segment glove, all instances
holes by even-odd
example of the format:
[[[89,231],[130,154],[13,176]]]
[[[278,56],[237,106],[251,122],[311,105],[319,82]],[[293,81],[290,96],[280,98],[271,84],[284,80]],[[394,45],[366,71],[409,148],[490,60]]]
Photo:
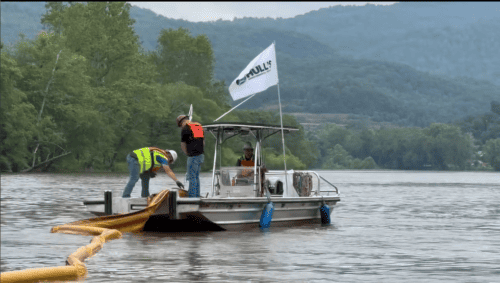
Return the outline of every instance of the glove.
[[[182,189],[184,189],[184,185],[179,181],[176,181],[177,186]]]
[[[150,178],[152,178],[156,177],[157,174],[154,172],[150,172]]]

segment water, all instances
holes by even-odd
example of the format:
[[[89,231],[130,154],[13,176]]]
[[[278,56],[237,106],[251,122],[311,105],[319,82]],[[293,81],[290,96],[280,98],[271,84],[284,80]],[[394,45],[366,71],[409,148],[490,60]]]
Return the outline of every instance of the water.
[[[331,226],[307,225],[298,227],[272,228],[268,231],[186,233],[169,234],[155,233],[125,234],[123,238],[106,243],[100,252],[85,261],[88,271],[87,282],[367,282],[500,282],[500,173],[479,172],[351,171],[321,171],[324,177],[337,185],[341,193],[341,202],[334,208]],[[82,204],[83,199],[102,199],[104,190],[112,190],[114,196],[120,196],[128,177],[120,174],[57,175],[51,174],[9,175],[4,173],[1,178],[1,272],[31,268],[63,266],[67,257],[80,247],[88,244],[91,238],[86,236],[50,233],[50,227],[91,217]],[[151,180],[150,193],[176,185],[164,173]],[[202,174],[202,194],[211,182],[210,174]],[[140,196],[140,182],[133,191],[132,197]]]

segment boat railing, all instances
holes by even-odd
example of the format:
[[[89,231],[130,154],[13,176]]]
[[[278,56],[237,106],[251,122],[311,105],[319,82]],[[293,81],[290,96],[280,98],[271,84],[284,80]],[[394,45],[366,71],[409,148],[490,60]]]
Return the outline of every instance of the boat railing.
[[[327,193],[327,195],[334,192],[338,195],[339,194],[338,189],[335,185],[331,184],[331,183],[321,176],[315,171],[301,171],[299,172],[310,173],[315,174],[318,179],[318,186],[317,195],[319,195],[322,193]],[[324,181],[335,189],[336,190],[321,190],[320,179]]]
[[[258,195],[259,189],[255,184],[260,184],[260,174],[255,175],[253,168],[249,167],[239,166],[235,166],[233,167],[223,167],[216,171],[214,175],[215,177],[215,187],[214,196],[222,195],[228,193],[229,196],[229,191],[234,191],[230,194],[241,196],[250,196],[248,193],[250,187],[252,192],[251,195],[256,196]]]
[[[307,171],[298,170],[293,172],[311,173],[313,174],[317,177],[318,183],[318,187],[316,191],[315,190],[316,195],[321,195],[321,193],[327,193],[327,195],[330,195],[330,193],[334,193],[339,194],[338,188],[334,185],[318,174],[317,172],[313,171]],[[334,188],[336,190],[321,190],[321,180],[325,181],[328,184]],[[269,171],[264,175],[269,176],[283,175],[286,173],[282,172],[274,171]]]

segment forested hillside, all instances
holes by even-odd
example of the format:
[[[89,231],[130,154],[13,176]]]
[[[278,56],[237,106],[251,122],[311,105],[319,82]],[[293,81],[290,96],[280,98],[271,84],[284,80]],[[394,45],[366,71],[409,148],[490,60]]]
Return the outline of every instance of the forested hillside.
[[[354,169],[367,168],[416,169],[500,169],[500,119],[499,86],[468,77],[454,78],[419,71],[409,65],[373,59],[354,59],[341,55],[341,51],[300,32],[279,30],[272,24],[282,20],[260,19],[268,28],[240,26],[249,18],[239,22],[192,23],[156,17],[151,11],[138,9],[122,2],[50,3],[32,2],[2,2],[1,89],[0,170],[17,172],[35,170],[79,170],[86,167],[101,170],[126,170],[123,159],[130,150],[149,145],[180,150],[175,116],[186,111],[192,102],[195,109],[194,120],[207,124],[231,108],[227,85],[250,61],[273,41],[277,42],[277,55],[282,103],[285,111],[314,122],[314,116],[346,125],[320,124],[315,132],[306,133],[293,115],[283,115],[284,124],[301,128],[286,140],[287,164],[294,168]],[[259,110],[236,110],[226,116],[225,120],[278,124],[277,93],[274,87],[248,101],[246,107],[259,107]],[[282,166],[280,137],[274,136],[263,145],[267,164],[271,170]],[[233,164],[241,153],[241,141],[232,140],[225,145],[222,162],[225,166]],[[213,140],[208,139],[206,153],[207,160],[213,159]],[[9,36],[19,31],[27,34],[9,44]],[[371,127],[374,122],[389,122],[397,127]],[[185,157],[181,154],[178,163],[185,164]],[[212,168],[208,162],[203,165],[204,170]],[[43,22],[47,31],[41,31]]]
[[[402,2],[391,5],[335,6],[314,11],[288,19],[279,19],[273,23],[273,28],[307,34],[313,38],[334,48],[342,55],[346,55],[359,59],[372,59],[403,63],[422,71],[454,77],[466,76],[482,80],[489,80],[500,86],[500,56],[496,56],[500,48],[500,2]],[[251,19],[241,19],[234,22],[243,27],[268,28],[267,22]]]
[[[195,23],[164,18],[148,10],[132,7],[130,13],[136,21],[133,26],[145,51],[156,49],[158,34],[163,28],[172,29],[185,28],[194,36],[205,34],[214,48],[214,78],[223,81],[227,87],[246,64],[272,42],[276,41],[281,93],[283,97],[284,111],[323,114],[335,113],[356,115],[379,122],[388,122],[404,126],[427,126],[433,122],[449,122],[472,115],[480,115],[488,111],[490,102],[500,95],[496,77],[500,63],[498,53],[500,41],[496,30],[500,29],[497,3],[458,3],[399,3],[388,6],[367,5],[362,7],[335,6],[288,19],[260,19],[250,18],[204,23]],[[39,20],[44,8],[42,2],[24,3],[2,3],[2,39],[4,43],[12,42],[21,31],[31,38],[42,28]],[[277,102],[276,90],[272,88],[243,105],[243,108],[274,109]],[[475,11],[478,20],[471,18],[470,11]]]
[[[433,122],[449,122],[471,115],[478,115],[488,111],[490,102],[500,95],[499,87],[489,82],[472,79],[474,73],[470,71],[468,77],[452,77],[457,74],[418,71],[409,64],[399,64],[390,59],[377,56],[367,56],[363,59],[354,59],[340,55],[350,55],[342,47],[331,43],[354,38],[363,38],[368,33],[363,26],[370,26],[370,37],[386,36],[385,28],[405,29],[398,22],[404,16],[398,15],[396,19],[384,21],[379,19],[376,25],[370,21],[376,18],[379,8],[369,5],[365,7],[334,7],[313,12],[290,19],[257,19],[249,18],[209,23],[192,23],[155,16],[148,10],[137,10],[137,21],[136,27],[145,47],[154,43],[147,39],[147,30],[154,30],[159,25],[171,28],[186,27],[196,34],[206,34],[214,46],[215,62],[215,76],[229,84],[247,63],[272,42],[276,41],[281,93],[285,112],[304,112],[317,114],[340,113],[360,115],[377,122],[389,122],[404,126],[427,126]],[[271,89],[241,106],[247,108],[276,109],[277,103],[276,89]],[[453,39],[455,33],[446,34],[449,23],[434,18],[423,26],[437,30]],[[332,34],[332,29],[340,33],[339,29],[325,27],[338,27],[339,23],[352,17],[357,19],[357,24],[344,34]],[[474,65],[488,68],[484,58],[470,54],[460,54],[460,61],[476,58]],[[428,17],[437,17],[432,6],[428,9],[418,8],[419,13],[430,13]],[[409,57],[414,58],[426,53],[428,48],[423,48]],[[494,57],[495,52],[483,48],[485,53]],[[389,19],[390,10],[385,12],[385,19]],[[436,53],[432,56],[439,56],[450,51]],[[451,24],[457,24],[457,18],[452,18]],[[373,27],[384,22],[378,30]],[[367,42],[363,41],[358,44],[365,47]],[[457,8],[454,13],[460,13],[463,9]],[[455,66],[458,61],[455,57],[452,61]],[[322,15],[331,22],[323,21]],[[454,47],[459,50],[463,43]],[[434,46],[435,42],[429,41],[429,45]],[[371,42],[372,49],[378,47]],[[456,71],[458,66],[449,68]],[[381,46],[381,50],[391,51]],[[361,34],[355,37],[351,34]]]
[[[492,4],[484,3],[475,6],[478,13],[485,16],[479,21],[471,20],[465,10],[471,3],[399,3],[390,6],[334,7],[313,12],[290,19],[259,19],[249,18],[207,23],[195,23],[164,18],[148,10],[132,7],[130,16],[136,20],[134,27],[145,50],[156,49],[158,33],[165,28],[177,29],[181,27],[189,30],[194,37],[205,33],[213,46],[215,59],[214,77],[229,85],[237,74],[258,54],[272,42],[276,40],[280,82],[285,112],[327,113],[339,113],[360,115],[378,122],[389,122],[405,126],[427,126],[433,122],[449,122],[472,115],[478,115],[488,111],[490,102],[500,94],[499,87],[486,81],[478,81],[469,77],[496,79],[490,75],[497,72],[499,56],[494,56],[500,48],[498,34],[491,29],[498,23]],[[6,43],[11,42],[20,31],[31,37],[42,28],[37,16],[43,11],[41,2],[36,3],[2,3],[2,40]],[[246,108],[272,108],[277,102],[275,89],[270,89],[241,107]],[[364,59],[354,59],[340,55],[349,55]],[[468,76],[452,78],[457,75]]]

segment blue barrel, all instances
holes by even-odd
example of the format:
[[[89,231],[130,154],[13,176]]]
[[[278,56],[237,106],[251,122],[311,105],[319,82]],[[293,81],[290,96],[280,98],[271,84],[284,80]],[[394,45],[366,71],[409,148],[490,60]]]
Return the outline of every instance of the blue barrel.
[[[330,216],[330,209],[328,205],[324,204],[318,209],[320,209],[321,219],[321,223],[324,224],[330,224],[331,221]]]
[[[261,215],[260,222],[259,226],[262,228],[269,228],[272,220],[272,217],[274,209],[274,205],[272,202],[268,202],[270,203],[267,203]]]

